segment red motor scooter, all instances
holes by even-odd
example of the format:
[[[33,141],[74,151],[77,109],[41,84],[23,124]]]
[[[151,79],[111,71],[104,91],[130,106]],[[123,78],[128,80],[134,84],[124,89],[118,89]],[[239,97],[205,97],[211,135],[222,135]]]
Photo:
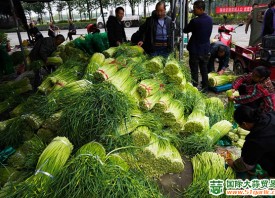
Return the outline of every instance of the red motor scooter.
[[[226,22],[227,18],[228,17],[224,16],[225,23],[224,24],[219,26],[218,29],[218,34],[214,36],[214,41],[220,41],[224,43],[225,45],[231,47],[232,41],[232,34],[230,33],[235,32],[235,29],[239,27],[245,25],[242,23],[239,24],[235,27],[234,27],[231,25],[226,25]]]

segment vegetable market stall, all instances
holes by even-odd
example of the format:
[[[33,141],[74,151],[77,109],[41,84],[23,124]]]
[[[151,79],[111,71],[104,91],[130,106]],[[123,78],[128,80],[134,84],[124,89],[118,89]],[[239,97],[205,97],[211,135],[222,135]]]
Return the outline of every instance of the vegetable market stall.
[[[235,178],[233,170],[222,168],[225,160],[214,153],[214,147],[218,141],[232,130],[231,118],[233,105],[224,106],[223,102],[217,97],[209,98],[198,91],[190,82],[190,72],[185,63],[177,61],[172,53],[167,60],[160,57],[150,58],[143,54],[143,49],[137,46],[131,46],[127,44],[105,50],[106,46],[102,40],[95,51],[89,51],[86,47],[86,42],[92,42],[91,38],[85,36],[60,46],[52,56],[63,61],[56,71],[45,77],[37,92],[26,96],[21,95],[27,91],[21,82],[19,86],[14,82],[4,83],[1,95],[2,112],[8,112],[10,117],[0,122],[0,149],[11,146],[17,151],[4,162],[5,166],[1,169],[7,176],[0,182],[1,186],[0,197],[59,197],[63,196],[78,197],[96,196],[103,197],[164,197],[168,195],[172,197],[187,195],[192,198],[198,196],[191,189],[203,183],[201,192],[207,192],[206,181],[199,178]],[[213,167],[208,167],[208,171],[197,170],[194,163],[204,167],[206,162],[213,159]],[[188,187],[191,182],[192,172],[191,161],[195,172],[192,185]],[[22,99],[15,102],[5,101],[20,98]],[[26,88],[30,82],[25,78]],[[218,174],[214,174],[217,170],[222,171]]]

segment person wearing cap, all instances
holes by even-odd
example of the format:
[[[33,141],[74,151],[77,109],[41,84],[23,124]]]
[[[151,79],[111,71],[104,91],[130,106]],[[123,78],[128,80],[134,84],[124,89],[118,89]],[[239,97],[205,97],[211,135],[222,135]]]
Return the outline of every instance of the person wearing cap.
[[[219,60],[219,64],[218,69],[217,71],[220,75],[224,73],[229,64],[230,52],[230,48],[219,41],[215,42],[210,44],[210,56],[207,67],[208,71],[208,73],[216,71],[214,66],[215,62],[215,58]]]
[[[88,35],[90,33],[94,34],[95,33],[100,33],[100,31],[97,27],[96,24],[90,24],[86,27]]]

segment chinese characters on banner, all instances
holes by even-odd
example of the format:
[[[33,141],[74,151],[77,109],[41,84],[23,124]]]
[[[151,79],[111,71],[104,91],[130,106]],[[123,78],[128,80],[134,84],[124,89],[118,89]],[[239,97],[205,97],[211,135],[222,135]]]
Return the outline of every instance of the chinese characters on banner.
[[[252,10],[252,6],[240,6],[232,7],[234,6],[224,7],[218,7],[220,6],[216,7],[216,12],[217,14],[228,13],[241,13],[250,12]],[[260,5],[261,7],[266,5]]]

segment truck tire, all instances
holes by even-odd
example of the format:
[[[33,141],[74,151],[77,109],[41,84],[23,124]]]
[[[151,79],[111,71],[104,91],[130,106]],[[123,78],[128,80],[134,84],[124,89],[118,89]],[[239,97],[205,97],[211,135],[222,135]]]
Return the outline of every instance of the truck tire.
[[[233,68],[234,74],[236,75],[240,75],[244,74],[245,70],[245,65],[242,64],[241,61],[234,61]]]
[[[132,25],[131,21],[125,21],[124,24],[126,28],[132,27],[130,26]]]
[[[97,25],[98,28],[100,29],[104,27],[103,23],[101,22],[100,21]]]

